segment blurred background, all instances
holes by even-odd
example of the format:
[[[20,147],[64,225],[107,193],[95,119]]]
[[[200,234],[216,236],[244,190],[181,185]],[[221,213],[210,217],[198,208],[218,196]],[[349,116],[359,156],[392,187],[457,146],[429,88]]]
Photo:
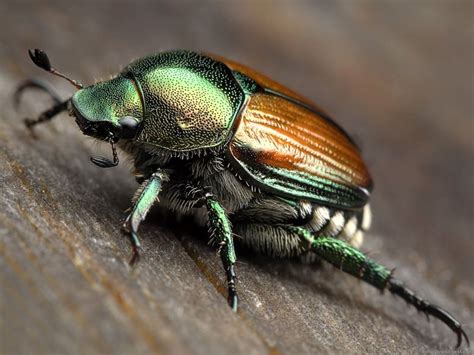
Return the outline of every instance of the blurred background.
[[[235,315],[228,310],[224,297],[224,279],[214,251],[201,242],[192,226],[165,221],[162,213],[156,210],[141,231],[145,252],[141,263],[132,271],[127,265],[130,249],[128,241],[120,233],[120,221],[136,186],[125,164],[106,172],[91,165],[87,157],[102,151],[102,146],[83,136],[66,114],[37,130],[38,139],[31,138],[20,121],[48,107],[47,96],[34,91],[27,95],[18,113],[13,109],[11,95],[16,85],[27,77],[46,78],[67,99],[74,90],[64,81],[41,72],[28,59],[27,48],[44,48],[57,68],[86,84],[112,76],[132,60],[153,52],[181,48],[212,52],[247,64],[318,103],[359,142],[376,184],[371,203],[375,220],[363,249],[396,271],[397,275],[427,298],[453,312],[465,325],[466,332],[474,339],[474,242],[473,238],[474,186],[473,56],[474,30],[472,1],[395,1],[145,1],[0,1],[0,6],[0,353],[4,354],[66,354],[232,353],[279,354],[327,352],[416,352],[452,349],[456,337],[442,323],[430,322],[389,295],[385,296],[329,267],[317,267],[244,256],[238,264],[241,311]]]

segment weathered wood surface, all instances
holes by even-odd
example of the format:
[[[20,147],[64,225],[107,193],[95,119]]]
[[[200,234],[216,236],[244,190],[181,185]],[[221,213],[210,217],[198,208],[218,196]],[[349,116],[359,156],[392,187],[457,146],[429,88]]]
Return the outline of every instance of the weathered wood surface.
[[[241,306],[238,314],[231,313],[225,302],[222,272],[214,251],[205,245],[205,234],[188,223],[177,223],[157,209],[141,230],[145,252],[139,265],[133,271],[128,267],[129,243],[120,233],[120,221],[136,186],[126,164],[107,171],[94,167],[87,158],[103,148],[82,135],[66,115],[37,130],[38,139],[32,139],[20,121],[48,106],[44,95],[31,92],[19,114],[11,106],[11,91],[20,80],[31,76],[48,78],[66,98],[72,91],[67,83],[43,74],[30,63],[25,50],[32,46],[46,49],[57,67],[86,83],[111,74],[132,59],[150,52],[174,48],[190,48],[214,52],[250,65],[309,96],[334,115],[361,143],[374,176],[376,189],[373,196],[374,224],[364,249],[389,266],[418,291],[457,315],[465,324],[467,333],[474,339],[473,234],[473,25],[471,1],[333,2],[172,2],[165,3],[112,1],[51,2],[3,0],[0,5],[0,354],[141,354],[158,353],[237,354],[279,354],[327,352],[421,352],[452,349],[455,336],[440,322],[431,322],[389,295],[384,295],[328,267],[320,268],[241,255],[238,265]]]

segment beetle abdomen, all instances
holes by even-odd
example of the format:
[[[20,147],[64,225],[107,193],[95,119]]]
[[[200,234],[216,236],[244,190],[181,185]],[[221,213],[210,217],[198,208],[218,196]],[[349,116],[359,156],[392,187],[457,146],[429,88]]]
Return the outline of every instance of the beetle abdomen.
[[[297,235],[286,226],[291,225],[291,219],[286,223],[270,223],[266,220],[265,211],[260,211],[260,213],[256,213],[254,218],[249,221],[240,221],[234,224],[234,232],[241,237],[238,242],[259,253],[276,257],[293,257],[297,256],[301,257],[304,262],[314,262],[317,258],[315,254],[311,252],[306,252],[305,249]],[[358,249],[363,243],[364,233],[370,226],[370,210],[368,204],[363,210],[359,211],[344,212],[337,210],[331,210],[325,207],[314,207],[310,221],[304,227],[311,231],[317,236],[331,237],[343,240]],[[262,222],[257,220],[262,217]]]
[[[363,234],[371,227],[371,213],[370,206],[367,204],[362,210],[356,211],[350,211],[332,210],[326,207],[320,206],[315,206],[310,219],[306,226],[318,236],[331,237],[335,237],[346,241],[355,247],[361,247],[363,240]]]

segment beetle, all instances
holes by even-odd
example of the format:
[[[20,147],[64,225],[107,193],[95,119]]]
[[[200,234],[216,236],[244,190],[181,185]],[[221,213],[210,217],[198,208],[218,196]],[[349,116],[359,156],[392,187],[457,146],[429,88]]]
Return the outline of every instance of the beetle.
[[[161,52],[134,61],[113,78],[85,87],[54,69],[45,51],[36,49],[28,51],[32,61],[42,69],[66,79],[79,90],[70,98],[64,101],[42,82],[30,80],[19,86],[14,95],[17,104],[24,89],[38,88],[49,93],[56,104],[34,119],[26,119],[24,124],[31,129],[40,123],[49,121],[60,112],[68,111],[84,134],[111,143],[113,159],[94,157],[90,160],[99,167],[108,168],[118,165],[117,146],[133,158],[135,179],[141,184],[132,200],[132,207],[122,228],[130,238],[133,250],[131,265],[139,259],[140,242],[136,231],[152,206],[160,199],[160,204],[182,215],[193,215],[199,224],[208,224],[211,240],[217,244],[227,281],[229,304],[235,312],[238,304],[233,233],[242,237],[236,241],[259,253],[280,257],[319,258],[383,291],[387,290],[426,314],[441,320],[457,334],[457,348],[464,338],[469,346],[469,340],[461,325],[450,313],[420,297],[393,276],[391,271],[365,255],[359,249],[363,240],[363,234],[370,226],[371,214],[368,202],[373,185],[371,176],[354,141],[326,112],[304,97],[242,64],[213,55],[184,50]]]

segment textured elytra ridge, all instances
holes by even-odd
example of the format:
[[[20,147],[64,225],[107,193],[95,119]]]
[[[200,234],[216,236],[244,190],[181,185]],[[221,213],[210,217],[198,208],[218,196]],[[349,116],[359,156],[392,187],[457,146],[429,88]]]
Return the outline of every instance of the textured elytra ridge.
[[[243,113],[231,143],[229,157],[238,171],[242,173],[245,178],[258,184],[261,189],[279,195],[306,200],[344,209],[361,208],[367,203],[372,182],[369,172],[357,149],[342,131],[322,117],[296,103],[268,93],[253,94]]]

